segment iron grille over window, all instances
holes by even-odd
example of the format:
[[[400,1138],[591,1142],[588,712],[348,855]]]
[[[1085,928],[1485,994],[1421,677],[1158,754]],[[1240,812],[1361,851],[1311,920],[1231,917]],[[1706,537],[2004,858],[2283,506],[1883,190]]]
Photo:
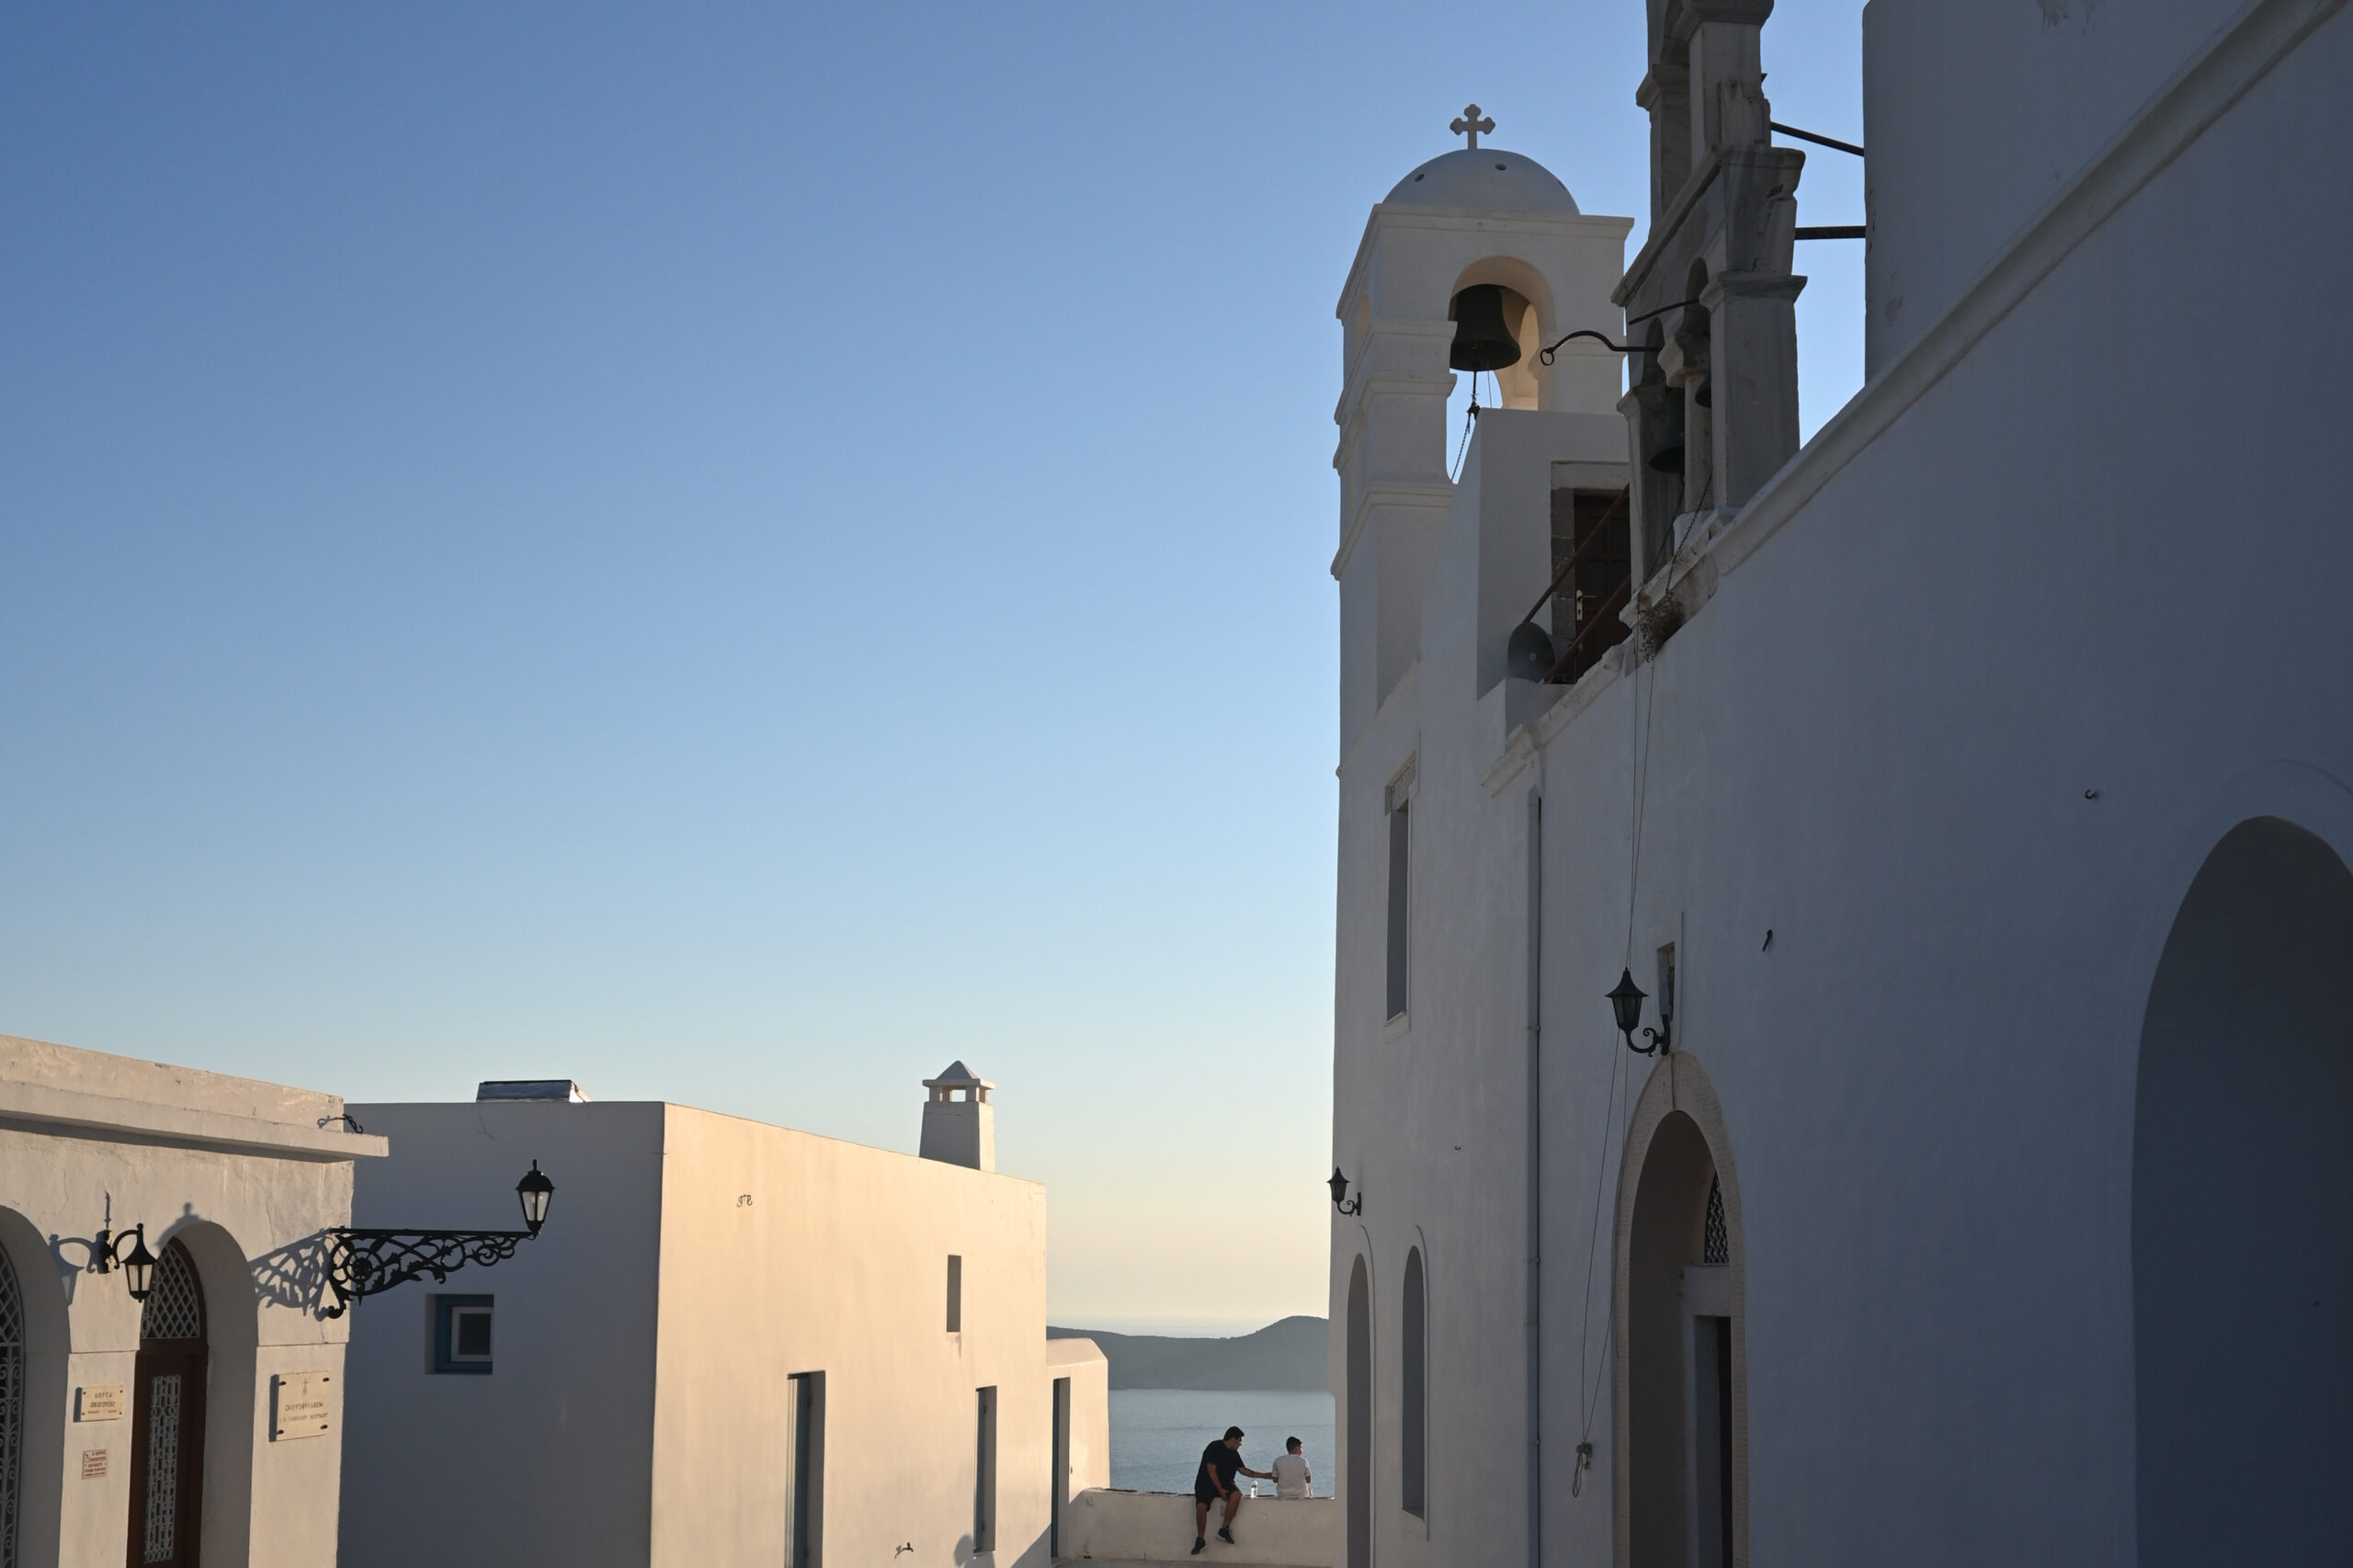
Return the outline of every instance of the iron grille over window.
[[[1706,1209],[1702,1263],[1707,1266],[1721,1267],[1729,1266],[1728,1229],[1719,1177],[1712,1178]]]
[[[151,1294],[143,1306],[141,1323],[142,1340],[191,1340],[204,1338],[201,1301],[189,1254],[176,1238],[164,1247],[155,1267]]]

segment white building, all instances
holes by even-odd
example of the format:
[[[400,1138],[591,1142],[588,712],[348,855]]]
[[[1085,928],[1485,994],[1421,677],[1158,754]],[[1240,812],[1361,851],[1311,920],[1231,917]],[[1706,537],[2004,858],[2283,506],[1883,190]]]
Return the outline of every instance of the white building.
[[[1651,0],[1652,230],[1623,273],[1614,234],[1518,154],[1459,150],[1415,171],[1374,212],[1341,300],[1342,677],[1335,1153],[1358,1208],[1335,1220],[1331,1287],[1347,1564],[2090,1564],[2342,1561],[2342,1479],[2353,1471],[2353,631],[2346,277],[2353,210],[2344,114],[2353,23],[2336,0],[1870,4],[1864,52],[1870,215],[1868,383],[1801,449],[1796,437],[1796,228],[1863,217],[1800,210],[1803,152],[1773,143],[1758,58],[1770,0]],[[1444,415],[1453,301],[1497,283],[1521,356],[1450,484]],[[1628,394],[1591,339],[1525,375],[1533,350],[1574,327],[1636,344]],[[1629,972],[1665,1054],[1630,1054],[1606,998]]]
[[[332,1568],[338,1498],[340,1392],[347,1320],[325,1315],[324,1234],[348,1221],[354,1162],[383,1154],[384,1140],[350,1131],[336,1096],[9,1037],[0,1037],[0,1566],[239,1564],[261,1568]],[[131,1296],[131,1260],[154,1259],[144,1305]]]
[[[354,1108],[369,1130],[391,1135],[392,1157],[369,1168],[355,1199],[358,1224],[397,1226],[422,1213],[485,1227],[505,1223],[505,1187],[534,1159],[558,1186],[545,1229],[509,1260],[357,1307],[341,1549],[343,1568],[400,1568],[422,1561],[491,1568],[616,1565],[1044,1564],[1070,1496],[1108,1482],[1108,1366],[1089,1340],[1046,1340],[1044,1189],[994,1171],[991,1086],[957,1064],[925,1087],[924,1159],[667,1103],[587,1103],[565,1082],[539,1097]]]

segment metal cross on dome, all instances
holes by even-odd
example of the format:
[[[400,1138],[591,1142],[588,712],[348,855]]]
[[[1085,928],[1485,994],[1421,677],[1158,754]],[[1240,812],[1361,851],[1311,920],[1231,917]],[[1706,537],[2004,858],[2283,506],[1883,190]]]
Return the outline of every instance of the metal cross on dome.
[[[1495,120],[1490,117],[1483,119],[1480,108],[1475,102],[1467,106],[1462,115],[1450,122],[1449,131],[1456,135],[1468,135],[1468,147],[1473,151],[1479,146],[1479,136],[1483,133],[1491,133],[1495,128]]]

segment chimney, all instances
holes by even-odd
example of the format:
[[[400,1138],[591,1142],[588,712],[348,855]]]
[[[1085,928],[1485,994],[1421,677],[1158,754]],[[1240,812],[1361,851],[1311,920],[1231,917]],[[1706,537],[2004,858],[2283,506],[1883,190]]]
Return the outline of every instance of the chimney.
[[[989,1101],[995,1084],[978,1078],[960,1061],[952,1062],[938,1078],[923,1080],[927,1092],[924,1111],[920,1146],[921,1157],[989,1172],[995,1169],[994,1107]]]

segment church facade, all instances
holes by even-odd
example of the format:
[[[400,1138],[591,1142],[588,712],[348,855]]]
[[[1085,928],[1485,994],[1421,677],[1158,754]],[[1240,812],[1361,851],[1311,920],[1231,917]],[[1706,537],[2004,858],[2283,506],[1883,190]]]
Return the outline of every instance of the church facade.
[[[1759,59],[1770,0],[1650,0],[1651,229],[1588,215],[1533,161],[1477,141],[1411,172],[1373,211],[1340,301],[1341,701],[1331,1306],[1346,1564],[2198,1564],[2341,1556],[2334,1498],[2353,1463],[2353,657],[2343,260],[2353,229],[2339,104],[2353,69],[2353,21],[2336,0],[2171,0],[2143,6],[1873,0],[1864,25],[1869,239],[1816,238],[1800,192],[1810,151],[1775,132]],[[1802,446],[1794,303],[1812,244],[1867,243],[1867,383]],[[1495,388],[1453,473],[1445,402],[1458,372]]]

